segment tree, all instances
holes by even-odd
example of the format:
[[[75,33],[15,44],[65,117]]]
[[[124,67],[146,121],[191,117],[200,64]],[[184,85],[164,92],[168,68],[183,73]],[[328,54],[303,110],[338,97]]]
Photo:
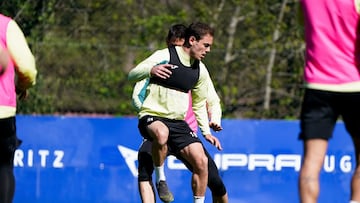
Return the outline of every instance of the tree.
[[[302,91],[300,87],[302,82],[303,45],[301,33],[296,19],[296,1],[286,0],[257,0],[253,1],[235,0],[202,0],[196,1],[156,0],[127,0],[123,1],[111,0],[49,0],[43,1],[27,0],[1,1],[3,12],[15,17],[20,26],[24,29],[32,49],[36,56],[39,73],[37,85],[31,91],[31,96],[28,101],[19,105],[19,113],[96,113],[118,115],[134,115],[135,112],[131,105],[131,94],[133,83],[127,82],[127,73],[136,64],[155,50],[166,47],[164,41],[167,29],[173,24],[178,23],[188,24],[194,21],[209,22],[216,30],[214,44],[208,57],[204,59],[222,101],[224,117],[251,118],[296,118],[299,110]]]

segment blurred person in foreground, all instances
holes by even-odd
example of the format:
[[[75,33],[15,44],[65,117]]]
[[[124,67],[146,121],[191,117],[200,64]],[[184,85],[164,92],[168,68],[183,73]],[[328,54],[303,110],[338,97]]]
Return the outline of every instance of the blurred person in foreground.
[[[15,190],[15,181],[13,163],[15,151],[21,142],[17,137],[16,132],[16,122],[15,118],[16,114],[16,106],[17,94],[21,100],[27,97],[27,89],[34,85],[35,83],[37,72],[35,65],[35,59],[30,49],[22,31],[16,22],[9,17],[0,14],[0,39],[1,55],[0,94],[0,169],[0,203],[10,203],[13,201]]]
[[[360,203],[360,170],[359,166],[360,156],[360,57],[359,47],[360,49],[359,16],[359,0],[349,0],[345,1],[341,0],[300,0],[301,12],[305,28],[305,37],[306,49],[304,74],[305,86],[305,91],[300,118],[300,126],[301,130],[299,136],[303,143],[304,154],[298,182],[299,186],[300,200],[303,203],[317,203],[320,191],[319,176],[322,169],[328,145],[328,141],[332,136],[337,119],[341,116],[344,122],[347,132],[351,135],[355,150],[356,165],[351,184],[351,203]]]
[[[208,160],[205,154],[201,141],[184,120],[189,104],[189,96],[188,92],[191,91],[193,110],[196,116],[200,128],[204,137],[208,141],[220,150],[222,149],[221,145],[218,139],[211,134],[206,107],[206,98],[208,93],[210,76],[205,66],[201,61],[209,51],[213,41],[214,29],[205,23],[196,22],[187,27],[185,41],[184,45],[166,48],[155,52],[129,72],[129,80],[135,81],[139,81],[150,76],[150,81],[146,91],[147,95],[141,107],[139,114],[139,129],[141,134],[144,138],[152,140],[152,157],[155,167],[155,174],[158,175],[158,171],[163,170],[164,162],[168,152],[168,147],[180,154],[193,167],[191,183],[194,203],[203,203],[205,200],[205,195],[208,177]]]
[[[154,170],[154,167],[151,154],[151,149],[152,145],[151,141],[144,139],[139,150],[138,159],[139,164],[138,167],[138,185],[141,199],[143,203],[155,203],[155,196],[154,187],[152,181],[152,174]],[[208,186],[212,193],[213,203],[228,203],[228,198],[225,186],[220,176],[216,165],[212,158],[205,148],[203,148],[208,159]],[[216,131],[222,130],[220,122],[221,122],[221,111],[220,100],[212,84],[209,84],[210,88],[207,100],[208,102],[208,111],[211,112],[210,121],[209,125]],[[168,47],[175,46],[182,46],[185,40],[185,36],[186,26],[181,24],[175,24],[169,29],[166,41]],[[147,78],[137,82],[134,88],[132,99],[135,107],[139,111],[146,95],[145,93],[149,78]],[[159,198],[164,202],[172,202],[174,198],[166,183],[165,171],[160,171],[159,180],[156,180],[157,189],[159,194]],[[198,127],[194,113],[192,110],[192,105],[191,94],[189,91],[189,105],[185,120],[189,125],[193,132],[197,133]],[[172,153],[170,148],[169,153],[174,155],[186,165],[189,170],[192,170],[191,165],[178,154]]]

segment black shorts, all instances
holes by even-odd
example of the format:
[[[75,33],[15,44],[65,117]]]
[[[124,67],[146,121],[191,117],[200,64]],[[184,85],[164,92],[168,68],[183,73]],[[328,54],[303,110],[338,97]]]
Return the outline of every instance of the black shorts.
[[[168,128],[169,129],[168,146],[173,152],[177,153],[185,147],[193,143],[200,142],[201,144],[201,140],[197,137],[196,133],[194,133],[186,122],[182,120],[176,120],[159,117],[153,116],[145,116],[141,118],[140,118],[138,126],[139,130],[141,134],[145,139],[152,140],[151,136],[148,134],[147,127],[149,125],[153,122],[156,121],[160,121],[164,123]]]
[[[350,135],[356,137],[360,137],[360,92],[350,93],[342,93],[309,89],[306,88],[303,100],[300,118],[300,127],[301,129],[299,138],[304,140],[309,139],[318,138],[327,140],[331,138],[337,119],[341,116],[344,122],[346,128]]]
[[[21,140],[18,139],[16,135],[16,124],[15,117],[12,117],[8,118],[0,119],[0,133],[1,131],[0,138],[0,155],[1,153],[0,160],[0,164],[13,165],[14,155],[15,152],[18,147],[21,143]]]

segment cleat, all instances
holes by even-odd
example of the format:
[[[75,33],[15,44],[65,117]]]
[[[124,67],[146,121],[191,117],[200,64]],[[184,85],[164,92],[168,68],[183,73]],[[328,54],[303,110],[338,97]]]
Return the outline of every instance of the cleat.
[[[174,198],[172,193],[169,189],[167,185],[166,181],[160,180],[160,182],[158,183],[156,183],[156,188],[160,199],[165,203],[169,203],[174,201]]]

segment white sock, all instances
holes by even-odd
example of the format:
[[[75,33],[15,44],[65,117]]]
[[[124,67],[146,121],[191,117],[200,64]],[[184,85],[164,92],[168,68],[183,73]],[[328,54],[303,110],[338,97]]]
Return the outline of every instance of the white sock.
[[[164,170],[164,163],[162,166],[156,167],[155,166],[155,171],[156,183],[159,183],[161,179],[162,180],[165,181],[166,179],[165,173]]]
[[[356,201],[352,200],[348,203],[360,203],[359,201]]]
[[[205,196],[194,196],[194,203],[204,203],[205,201]]]

